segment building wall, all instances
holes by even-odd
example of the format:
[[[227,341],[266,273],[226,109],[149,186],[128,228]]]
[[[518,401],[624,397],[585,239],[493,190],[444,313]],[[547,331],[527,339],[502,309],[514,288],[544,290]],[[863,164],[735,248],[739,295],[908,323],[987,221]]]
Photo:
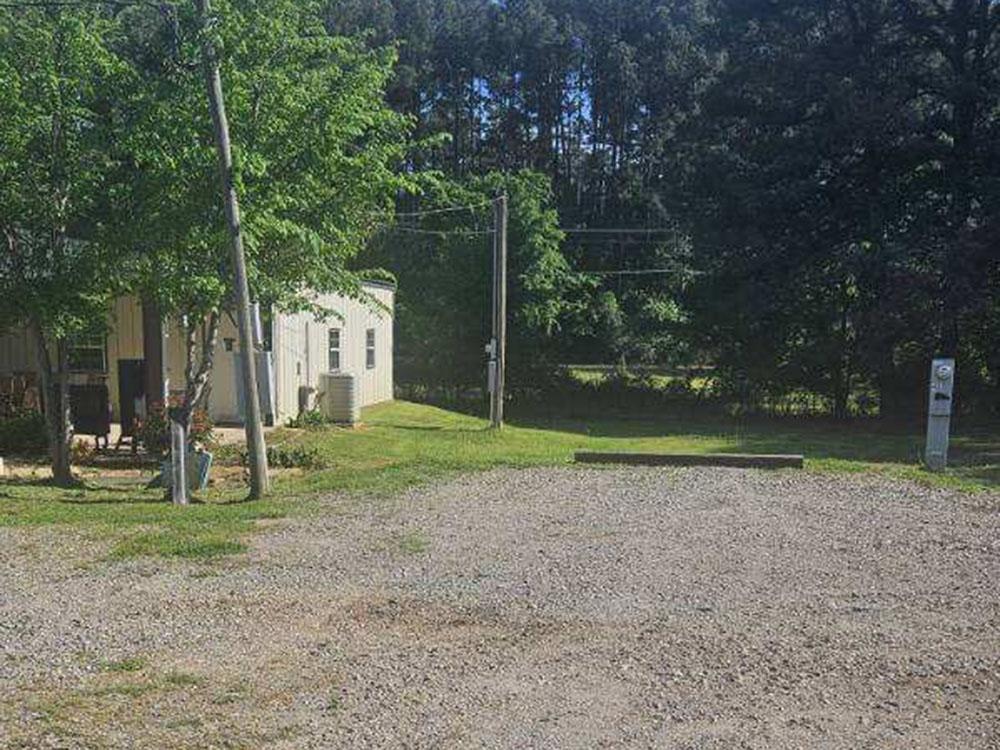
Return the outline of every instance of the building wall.
[[[109,330],[107,338],[107,381],[114,420],[120,420],[118,369],[118,360],[143,359],[144,355],[143,346],[142,309],[139,300],[134,297],[123,297],[116,300],[109,323]]]
[[[341,329],[341,372],[353,372],[359,377],[361,405],[369,405],[393,399],[393,322],[394,289],[388,285],[372,283],[364,286],[377,304],[331,295],[322,295],[316,299],[317,304],[334,313],[326,320],[317,321],[311,313],[275,314],[273,322],[273,357],[275,372],[276,419],[279,424],[299,413],[299,387],[314,389],[309,405],[313,404],[321,373],[328,371],[328,333],[331,328]],[[135,297],[123,297],[116,301],[110,317],[106,348],[107,372],[74,375],[74,382],[105,382],[108,386],[114,420],[119,419],[117,362],[121,359],[143,359],[142,308]],[[240,423],[236,359],[240,356],[238,329],[231,316],[224,314],[221,322],[210,388],[208,411],[213,420],[220,423]],[[19,330],[0,335],[0,374],[37,372],[33,345],[27,331]],[[184,334],[179,322],[165,324],[168,386],[171,393],[183,388],[186,357]],[[376,339],[375,368],[366,367],[366,332],[374,328]]]
[[[118,405],[118,359],[143,359],[141,307],[137,299],[132,297],[124,297],[117,300],[111,312],[105,346],[106,372],[73,373],[70,382],[79,384],[102,383],[107,384],[112,405],[113,419],[117,420],[120,416]],[[25,328],[0,335],[0,374],[37,373],[34,341]]]
[[[213,421],[224,424],[230,423],[235,424],[242,421],[238,406],[235,359],[240,356],[239,338],[237,327],[230,314],[223,313],[220,322],[212,372],[208,385],[209,391],[207,409]],[[166,373],[168,381],[167,388],[172,395],[182,393],[185,385],[186,351],[185,333],[179,321],[167,321],[164,326],[166,337]],[[227,343],[232,345],[232,351],[227,350]],[[201,336],[198,341],[200,357]]]
[[[329,371],[329,330],[340,329],[340,371],[358,376],[361,405],[365,406],[393,399],[393,327],[392,314],[395,293],[391,286],[371,282],[364,288],[375,299],[375,304],[362,300],[353,300],[335,295],[323,295],[316,298],[316,303],[332,313],[324,320],[317,320],[312,313],[279,314],[274,317],[273,338],[276,375],[276,396],[279,419],[283,421],[296,415],[299,411],[300,389],[309,388],[308,407],[314,406],[321,374]],[[369,328],[375,331],[375,367],[366,367],[366,333]]]

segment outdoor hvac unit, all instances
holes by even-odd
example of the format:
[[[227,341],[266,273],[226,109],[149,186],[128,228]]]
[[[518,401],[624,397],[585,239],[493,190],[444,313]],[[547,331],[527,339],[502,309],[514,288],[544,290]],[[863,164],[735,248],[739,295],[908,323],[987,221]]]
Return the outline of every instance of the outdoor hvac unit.
[[[351,374],[323,373],[320,377],[320,403],[324,414],[331,422],[354,424],[360,421],[360,396],[357,378]]]

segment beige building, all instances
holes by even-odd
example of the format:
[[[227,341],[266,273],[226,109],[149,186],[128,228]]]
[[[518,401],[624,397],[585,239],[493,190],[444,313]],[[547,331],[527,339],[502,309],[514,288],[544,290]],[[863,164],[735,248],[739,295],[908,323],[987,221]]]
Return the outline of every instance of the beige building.
[[[314,302],[331,313],[320,321],[311,313],[265,315],[260,330],[263,339],[258,364],[262,409],[269,424],[281,424],[305,410],[324,402],[324,373],[353,375],[355,396],[360,407],[393,399],[393,324],[394,286],[381,282],[364,282],[368,300],[356,300],[334,295],[319,295]],[[71,355],[74,386],[91,386],[85,391],[99,393],[106,386],[108,408],[114,421],[120,421],[124,410],[126,417],[132,413],[136,392],[158,394],[146,401],[162,400],[163,394],[183,389],[185,358],[184,338],[176,322],[164,321],[133,297],[120,298],[112,309],[107,334],[75,342]],[[208,400],[209,415],[219,424],[242,423],[242,387],[239,339],[234,319],[224,314],[220,329]],[[36,370],[34,345],[26,331],[0,333],[0,376],[32,375]]]

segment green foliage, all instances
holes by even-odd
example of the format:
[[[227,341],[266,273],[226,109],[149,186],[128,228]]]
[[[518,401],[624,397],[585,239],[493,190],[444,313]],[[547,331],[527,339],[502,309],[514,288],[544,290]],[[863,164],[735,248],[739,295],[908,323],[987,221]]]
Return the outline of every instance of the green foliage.
[[[979,16],[971,4],[868,3],[856,11],[831,12],[815,2],[724,5],[719,46],[728,60],[705,98],[704,116],[693,134],[696,159],[687,188],[703,210],[692,224],[698,263],[704,272],[690,298],[694,334],[719,365],[730,389],[749,403],[805,387],[829,397],[835,414],[846,415],[851,393],[868,387],[878,391],[883,413],[919,411],[928,360],[937,352],[957,353],[966,363],[967,383],[976,383],[987,358],[968,326],[994,304],[998,266],[989,237],[995,233],[1000,182],[982,169],[1000,156],[997,148],[1000,57],[975,48],[989,37],[999,42],[996,5]],[[968,38],[952,35],[955,28],[969,28]]]
[[[303,445],[279,445],[269,445],[267,449],[268,455],[268,466],[276,468],[292,468],[315,469],[324,468],[326,464],[315,447]]]
[[[129,277],[130,264],[107,230],[119,208],[112,197],[114,176],[123,162],[113,143],[131,73],[113,49],[119,26],[96,5],[49,6],[31,5],[0,9],[0,166],[0,233],[4,238],[0,256],[0,333],[15,327],[30,333],[45,406],[53,475],[57,483],[72,484],[71,461],[72,429],[68,403],[69,345],[73,338],[103,330],[108,305]]]
[[[364,245],[372,230],[372,213],[389,207],[396,190],[407,183],[397,172],[407,148],[407,121],[382,103],[394,56],[390,49],[367,50],[356,41],[326,33],[318,3],[295,0],[234,1],[215,3],[216,35],[232,138],[250,281],[255,298],[283,309],[309,309],[312,293],[334,291],[361,296],[360,276],[348,270],[348,262]],[[130,225],[126,241],[140,244],[144,252],[145,286],[165,308],[197,316],[230,305],[229,249],[219,194],[216,157],[200,67],[168,64],[145,69],[144,88],[127,129],[127,146],[136,163],[126,190],[139,215],[139,223]],[[133,27],[132,54],[140,64],[147,45],[160,45],[160,56],[169,61],[172,40],[155,20],[156,10],[138,9],[132,13],[146,22]],[[199,60],[197,20],[188,10],[180,15],[180,60]]]
[[[366,31],[373,44],[400,43],[400,60],[390,92],[393,105],[414,119],[419,150],[413,162],[461,182],[492,171],[530,169],[549,176],[563,227],[656,227],[662,234],[569,235],[562,247],[571,267],[584,270],[671,269],[657,276],[589,277],[593,292],[574,326],[561,325],[557,356],[565,362],[717,363],[722,386],[749,406],[814,392],[842,417],[858,394],[872,394],[882,414],[918,413],[929,357],[942,351],[957,354],[962,362],[959,403],[965,411],[1000,411],[1000,253],[1000,171],[1000,3],[931,1],[822,3],[815,0],[680,0],[511,0],[384,0],[374,3],[346,0],[330,5],[329,22],[338,29]],[[468,268],[469,303],[480,300],[481,278]]]
[[[106,226],[117,209],[110,198],[110,185],[120,164],[120,154],[110,147],[122,104],[121,95],[130,80],[130,71],[113,49],[119,26],[99,10],[80,6],[69,9],[22,8],[0,10],[0,119],[0,225],[6,246],[0,254],[0,330],[33,322],[50,340],[88,333],[102,326],[107,304],[118,287],[125,269],[106,243]]]
[[[35,411],[0,419],[0,455],[33,456],[44,455],[47,449],[47,438],[44,418]]]
[[[379,228],[400,195],[419,195],[419,209],[487,201],[501,187],[511,195],[511,386],[530,389],[558,361],[717,365],[719,388],[751,409],[808,394],[842,417],[870,398],[882,414],[918,412],[928,357],[945,351],[960,357],[959,409],[1000,410],[1000,171],[1000,4],[985,2],[874,2],[646,0],[337,0],[220,0],[210,33],[221,55],[254,296],[285,309],[310,309],[309,289],[362,296],[360,267],[383,267],[399,278],[400,378],[425,388],[465,391],[482,387],[488,323],[489,235],[489,208],[410,221],[409,230],[473,230],[450,238]],[[229,260],[200,60],[200,27],[192,4],[176,5],[177,26],[155,7],[82,5],[4,9],[0,18],[0,223],[8,249],[0,254],[0,329],[34,318],[49,338],[71,337],[100,326],[109,300],[127,285],[156,296],[165,310],[200,317],[231,305]],[[559,232],[559,228],[652,227],[657,234]],[[606,274],[659,268],[657,276]]]
[[[146,449],[154,456],[165,457],[170,453],[171,440],[170,433],[170,419],[163,402],[154,402],[150,406],[145,417],[137,421],[136,435]],[[189,446],[206,446],[212,444],[214,425],[207,412],[201,409],[195,409],[192,413],[188,433]],[[178,405],[175,401],[173,405]]]
[[[325,426],[329,423],[323,412],[317,409],[310,409],[302,412],[295,417],[288,419],[287,427],[300,429],[319,428]]]
[[[492,173],[459,181],[428,173],[421,178],[419,202],[414,203],[415,210],[431,212],[415,224],[404,216],[398,226],[388,228],[364,261],[387,267],[402,280],[397,296],[397,380],[450,390],[481,387],[484,376],[484,346],[490,337],[492,260],[492,200],[498,193],[507,193],[509,203],[508,254],[509,363],[512,383],[526,383],[538,371],[551,366],[558,336],[574,325],[585,306],[589,287],[586,280],[573,272],[561,250],[562,239],[547,177],[523,170],[512,174]],[[472,206],[467,211],[435,213],[441,208]]]

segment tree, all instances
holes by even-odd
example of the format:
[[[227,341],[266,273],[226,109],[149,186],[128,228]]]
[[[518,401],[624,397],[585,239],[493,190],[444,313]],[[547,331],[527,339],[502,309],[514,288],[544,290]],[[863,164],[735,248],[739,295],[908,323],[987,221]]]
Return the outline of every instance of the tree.
[[[719,44],[728,62],[704,97],[703,115],[687,135],[696,155],[686,184],[695,210],[688,214],[703,278],[691,300],[695,334],[734,382],[751,381],[760,393],[780,394],[800,387],[826,394],[836,416],[847,415],[851,393],[870,388],[878,393],[882,413],[916,413],[928,359],[938,351],[957,352],[971,363],[983,359],[969,334],[996,298],[988,283],[997,264],[988,240],[997,217],[996,159],[998,10],[991,3],[730,2],[720,18]],[[970,367],[963,388],[977,381],[976,367]]]
[[[329,313],[314,306],[314,294],[334,291],[356,296],[363,294],[359,276],[349,270],[349,261],[363,247],[375,224],[374,216],[390,207],[397,189],[409,183],[398,171],[408,145],[408,121],[385,106],[383,97],[394,59],[392,50],[367,50],[356,41],[327,34],[319,5],[288,0],[234,1],[217,4],[218,25],[212,31],[225,82],[250,286],[263,308],[311,309],[319,316]],[[217,169],[209,112],[199,71],[198,19],[188,11],[177,18],[177,33],[146,9],[136,9],[129,55],[145,77],[138,105],[132,109],[125,139],[132,163],[127,196],[134,217],[119,235],[142,255],[142,290],[166,312],[185,322],[187,357],[183,406],[186,416],[206,398],[220,320],[233,303],[233,277],[217,183]],[[159,54],[143,57],[151,44],[159,44]]]
[[[129,71],[108,44],[117,32],[116,23],[95,9],[62,8],[5,10],[0,18],[0,88],[0,126],[4,145],[0,157],[0,221],[6,244],[0,260],[0,329],[26,325],[33,340],[43,396],[54,481],[63,486],[73,482],[70,450],[73,437],[69,395],[72,344],[77,337],[98,332],[105,323],[107,308],[123,277],[122,259],[105,240],[113,209],[109,188],[117,167],[110,145],[119,114],[117,97],[130,79]]]
[[[425,175],[418,208],[428,214],[414,217],[407,209],[396,226],[389,225],[364,261],[384,267],[403,280],[397,296],[397,376],[404,384],[425,386],[453,397],[485,385],[485,358],[483,347],[490,338],[492,218],[492,197],[503,191],[509,198],[508,367],[511,391],[535,387],[535,378],[552,367],[559,334],[571,325],[585,304],[590,285],[571,269],[560,248],[562,238],[547,178],[536,173],[525,171],[514,174],[490,173],[461,182]],[[447,210],[456,206],[473,207],[462,211]]]
[[[403,60],[392,81],[392,103],[415,118],[420,136],[449,135],[418,149],[411,163],[464,181],[477,174],[529,168],[549,176],[563,227],[652,227],[675,230],[669,242],[636,242],[635,237],[582,241],[570,234],[564,255],[583,269],[677,267],[677,275],[601,282],[580,325],[561,336],[561,350],[668,363],[683,358],[716,363],[728,386],[773,402],[794,391],[818,393],[831,411],[844,416],[859,393],[876,395],[882,413],[914,412],[929,358],[938,351],[957,352],[963,363],[960,396],[1000,388],[990,337],[996,306],[1000,43],[1000,5],[990,0],[718,0],[513,0],[499,4],[445,0],[382,0],[374,4],[331,2],[328,17],[341,28],[367,32],[372,43],[397,43]]]

